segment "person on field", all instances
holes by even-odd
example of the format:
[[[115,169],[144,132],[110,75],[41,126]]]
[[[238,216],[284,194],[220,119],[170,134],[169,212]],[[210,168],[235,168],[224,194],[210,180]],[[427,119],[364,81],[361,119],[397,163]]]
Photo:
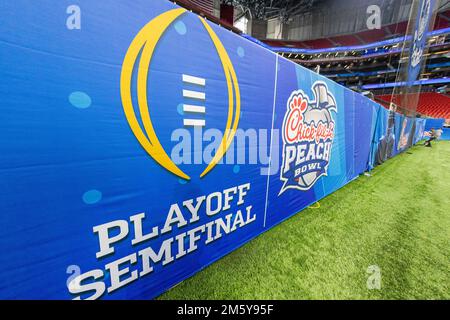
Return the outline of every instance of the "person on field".
[[[424,146],[427,147],[432,147],[431,143],[432,141],[437,139],[437,132],[436,132],[433,127],[427,134],[428,138],[424,143]]]

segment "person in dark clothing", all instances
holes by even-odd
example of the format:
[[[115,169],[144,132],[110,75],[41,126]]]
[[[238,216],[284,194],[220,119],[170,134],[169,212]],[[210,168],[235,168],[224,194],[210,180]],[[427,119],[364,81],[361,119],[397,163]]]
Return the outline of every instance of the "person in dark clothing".
[[[432,141],[437,139],[436,131],[432,128],[429,133],[429,138],[424,142],[424,146],[427,147],[432,147],[431,143]]]

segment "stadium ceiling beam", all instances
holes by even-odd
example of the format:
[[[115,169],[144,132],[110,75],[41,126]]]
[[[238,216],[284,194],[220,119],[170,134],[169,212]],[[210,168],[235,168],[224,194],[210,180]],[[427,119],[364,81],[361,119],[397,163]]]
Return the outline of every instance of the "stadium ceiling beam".
[[[450,21],[450,18],[449,18],[443,14],[441,13],[439,13],[438,16],[443,19],[447,21]]]
[[[266,20],[279,17],[282,21],[287,22],[290,17],[302,13],[311,11],[314,5],[322,0],[223,0],[222,3],[231,4],[235,6],[240,7],[245,11],[250,13],[251,18],[262,19]]]

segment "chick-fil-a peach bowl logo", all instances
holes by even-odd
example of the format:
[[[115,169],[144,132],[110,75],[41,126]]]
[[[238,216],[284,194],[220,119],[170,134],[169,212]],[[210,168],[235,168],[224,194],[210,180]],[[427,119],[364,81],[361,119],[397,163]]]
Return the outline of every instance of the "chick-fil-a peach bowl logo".
[[[283,160],[280,174],[280,178],[284,183],[280,191],[280,195],[288,189],[295,189],[305,191],[310,189],[317,181],[321,176],[326,176],[330,159],[332,146],[335,134],[335,122],[331,113],[337,113],[337,108],[336,101],[333,95],[329,90],[325,82],[318,81],[313,84],[312,89],[315,98],[312,102],[309,97],[301,90],[294,91],[288,100],[287,105],[287,109],[283,123]]]

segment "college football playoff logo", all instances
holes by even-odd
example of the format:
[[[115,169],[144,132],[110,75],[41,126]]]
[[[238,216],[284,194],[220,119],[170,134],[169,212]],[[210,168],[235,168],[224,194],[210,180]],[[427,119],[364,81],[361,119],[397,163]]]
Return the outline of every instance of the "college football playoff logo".
[[[171,25],[187,11],[182,8],[168,11],[156,17],[141,29],[132,42],[127,52],[123,63],[120,82],[122,103],[125,115],[133,133],[141,145],[152,158],[160,165],[175,175],[186,180],[190,180],[190,176],[181,170],[172,160],[162,146],[154,129],[149,106],[148,87],[148,79],[151,61],[156,48],[162,36]],[[225,131],[221,143],[213,157],[199,177],[204,177],[219,163],[229,148],[235,135],[239,123],[240,113],[240,91],[235,70],[225,48],[211,26],[203,18],[198,17],[200,21],[213,43],[216,51],[221,62],[227,86],[228,96],[224,110],[228,111]],[[134,84],[133,71],[137,69],[137,80]],[[143,125],[143,129],[137,117],[138,111]],[[136,87],[134,95],[131,90]],[[150,106],[156,108],[162,106]]]

